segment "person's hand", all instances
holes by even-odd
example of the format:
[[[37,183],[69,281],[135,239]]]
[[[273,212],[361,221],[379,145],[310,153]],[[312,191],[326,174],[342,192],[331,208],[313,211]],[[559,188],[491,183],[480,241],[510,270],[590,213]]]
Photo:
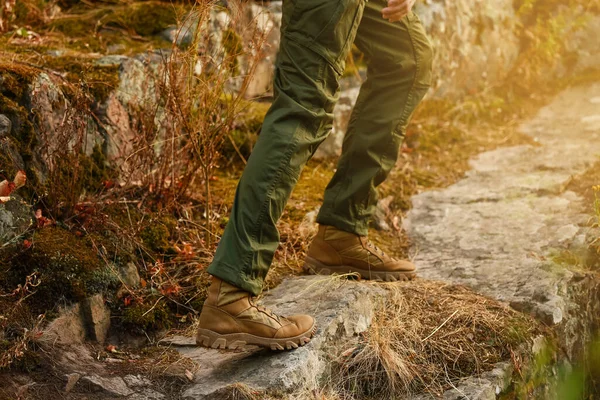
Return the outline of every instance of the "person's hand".
[[[382,16],[390,22],[396,22],[401,20],[405,16],[409,14],[412,9],[414,5],[416,0],[388,0],[388,6],[382,10]]]

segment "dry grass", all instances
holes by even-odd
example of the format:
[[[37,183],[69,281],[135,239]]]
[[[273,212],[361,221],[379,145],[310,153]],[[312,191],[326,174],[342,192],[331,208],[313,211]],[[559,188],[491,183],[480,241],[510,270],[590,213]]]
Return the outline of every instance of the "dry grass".
[[[351,399],[364,398],[394,398],[424,391],[437,397],[462,378],[492,369],[495,363],[508,360],[516,353],[522,351],[524,345],[535,335],[541,333],[541,327],[531,319],[495,301],[476,294],[464,287],[436,282],[417,280],[416,282],[383,285],[389,292],[389,296],[380,304],[370,329],[366,332],[357,345],[341,349],[338,361],[338,369],[331,382],[343,398]]]

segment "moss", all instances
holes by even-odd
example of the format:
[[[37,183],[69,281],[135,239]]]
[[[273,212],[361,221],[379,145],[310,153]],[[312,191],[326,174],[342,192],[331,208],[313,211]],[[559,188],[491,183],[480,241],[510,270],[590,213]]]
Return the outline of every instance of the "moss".
[[[14,10],[14,24],[20,26],[24,25],[31,26],[37,26],[43,24],[44,20],[44,13],[49,4],[47,0],[20,0],[15,3]]]
[[[86,294],[107,293],[113,293],[121,287],[121,282],[117,273],[111,268],[107,267],[91,271],[86,277],[84,282]]]
[[[83,85],[84,90],[88,91],[97,103],[101,103],[105,101],[111,92],[118,86],[119,80],[119,69],[118,65],[109,65],[107,66],[94,64],[94,60],[87,57],[66,56],[64,57],[58,57],[48,58],[44,64],[44,67],[58,71],[65,74],[65,78],[72,83],[79,86]]]
[[[242,55],[244,50],[242,40],[235,30],[229,28],[223,32],[223,39],[222,43],[226,56],[226,61],[225,59],[226,66],[234,75],[239,73],[239,62],[238,57]]]
[[[124,24],[142,36],[148,36],[156,34],[177,23],[177,8],[173,5],[164,3],[153,2],[138,4],[127,9],[122,16]]]
[[[26,166],[26,172],[31,183],[35,183],[36,175],[30,167],[30,163],[34,157],[34,149],[38,141],[34,128],[31,115],[27,107],[28,102],[26,88],[32,81],[34,76],[40,72],[33,68],[14,63],[8,64],[0,63],[0,109],[5,116],[11,121],[12,128],[9,134]],[[7,174],[9,178],[15,175],[16,167],[13,161],[9,159],[7,154],[0,154],[0,173]]]
[[[146,246],[153,251],[163,254],[165,253],[169,254],[174,253],[173,248],[169,242],[171,235],[178,223],[169,217],[163,217],[157,220],[152,221],[144,228],[140,234],[140,237]]]
[[[170,312],[165,303],[161,299],[150,304],[151,299],[146,299],[149,303],[147,304],[135,304],[125,309],[122,318],[122,322],[126,327],[130,327],[137,332],[154,331],[156,330],[167,329],[171,326],[170,317]]]
[[[80,157],[80,166],[83,172],[82,182],[83,188],[89,191],[96,192],[104,187],[105,182],[117,178],[117,172],[109,165],[105,155],[102,151],[100,145],[96,144],[91,155],[90,156],[82,155]]]
[[[179,6],[160,2],[145,2],[141,3],[132,3],[121,6],[111,6],[93,9],[73,10],[71,16],[58,19],[52,22],[49,26],[73,38],[79,38],[89,36],[91,27],[95,28],[94,32],[98,32],[105,26],[117,26],[131,31],[143,36],[150,36],[161,32],[168,27],[177,24],[177,13],[183,13],[183,9]]]
[[[14,288],[25,281],[25,277],[35,272],[41,284],[36,288],[36,294],[28,299],[34,311],[43,312],[54,307],[58,300],[79,301],[100,290],[97,284],[98,274],[102,269],[103,265],[90,240],[80,237],[66,229],[56,226],[50,226],[36,231],[31,239],[32,245],[29,249],[24,249],[9,260],[10,269],[7,273],[7,285]],[[107,283],[102,287],[107,287],[111,283]]]

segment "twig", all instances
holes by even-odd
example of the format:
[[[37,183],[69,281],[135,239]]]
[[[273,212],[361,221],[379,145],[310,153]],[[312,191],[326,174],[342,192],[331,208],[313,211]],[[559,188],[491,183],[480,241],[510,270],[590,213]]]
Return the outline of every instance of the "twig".
[[[144,317],[153,310],[164,297],[165,296],[161,296],[150,309],[145,312],[142,316],[143,317]]]
[[[431,337],[448,322],[459,310],[458,309],[439,326],[429,335],[421,341],[422,343],[429,339]]]

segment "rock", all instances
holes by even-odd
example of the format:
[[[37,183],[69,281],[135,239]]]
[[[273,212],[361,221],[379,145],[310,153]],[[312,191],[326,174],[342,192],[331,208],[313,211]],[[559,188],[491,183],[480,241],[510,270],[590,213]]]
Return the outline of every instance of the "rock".
[[[235,383],[243,384],[257,390],[269,390],[289,392],[300,387],[310,390],[316,388],[320,378],[329,373],[327,360],[340,342],[353,340],[370,326],[373,315],[374,299],[384,294],[383,289],[368,284],[326,277],[300,277],[287,280],[264,297],[264,305],[283,315],[289,315],[297,313],[308,313],[315,316],[318,328],[317,334],[309,344],[292,352],[276,353],[250,349],[243,352],[224,352],[209,349],[186,347],[176,348],[180,353],[198,362],[202,368],[195,374],[195,382],[188,387],[183,394],[183,398],[204,399],[212,399],[228,390],[229,385]]]
[[[4,245],[8,243],[17,241],[33,224],[36,218],[30,205],[26,204],[19,196],[12,194],[10,200],[4,203],[0,202],[0,244]]]
[[[164,399],[167,397],[166,396],[154,390],[148,388],[144,388],[139,392],[132,395],[127,398],[130,400],[137,400],[158,399]]]
[[[151,382],[146,378],[140,375],[128,375],[124,377],[123,378],[124,382],[130,387],[134,388],[137,387],[146,387],[151,386]]]
[[[120,61],[119,74],[119,83],[115,91],[110,94],[105,104],[101,105],[99,112],[105,126],[107,140],[106,145],[106,155],[111,162],[130,173],[130,169],[125,163],[126,158],[133,152],[134,142],[139,134],[132,125],[141,118],[141,113],[150,110],[155,110],[155,120],[158,127],[163,123],[163,111],[157,111],[157,96],[156,81],[153,69],[136,58],[127,58]]]
[[[242,39],[249,43],[253,40],[249,35],[259,35],[264,38],[264,42],[260,48],[250,48],[250,55],[244,55],[242,58],[242,64],[247,71],[248,60],[258,56],[258,60],[253,75],[250,81],[245,94],[247,98],[254,98],[271,94],[276,58],[280,43],[281,9],[281,2],[275,1],[270,4],[265,6],[252,2],[245,3],[245,12],[244,25],[253,25],[255,29],[245,29],[244,32],[247,36]]]
[[[1,139],[9,135],[10,135],[12,127],[12,123],[9,118],[5,115],[4,114],[0,114],[0,139]]]
[[[85,323],[86,323],[87,332],[90,338],[102,344],[105,342],[110,326],[110,309],[105,305],[103,296],[101,294],[97,294],[83,301],[82,308]]]
[[[78,373],[72,373],[66,375],[67,382],[65,387],[64,390],[68,394],[75,386],[81,377],[82,376]]]
[[[28,87],[31,101],[31,108],[35,109],[39,128],[38,137],[40,141],[39,148],[44,150],[43,154],[48,155],[55,153],[60,146],[68,146],[74,149],[78,146],[82,146],[81,150],[87,155],[91,155],[95,145],[103,145],[104,139],[100,133],[91,115],[87,114],[84,110],[80,110],[73,106],[56,83],[45,73],[39,73]],[[65,121],[76,121],[76,122],[65,123]]]
[[[583,87],[572,88],[561,94],[521,129],[526,133],[537,138],[539,146],[521,146],[502,148],[481,154],[471,162],[472,168],[464,179],[445,189],[422,193],[412,198],[413,207],[404,220],[406,231],[418,251],[414,261],[421,277],[466,285],[483,294],[507,303],[516,309],[533,315],[557,329],[562,343],[570,357],[582,350],[582,344],[590,340],[599,305],[588,306],[588,298],[595,298],[600,292],[599,284],[590,273],[575,274],[552,259],[569,245],[569,251],[579,252],[573,245],[578,242],[583,246],[581,235],[586,234],[588,219],[581,197],[565,189],[572,176],[580,174],[596,161],[600,150],[600,142],[591,135],[581,117],[593,114],[596,106],[588,100],[600,95],[600,82]]]
[[[434,90],[437,96],[454,97],[500,82],[510,71],[519,53],[519,39],[515,34],[518,21],[512,0],[460,0],[449,2],[442,0],[432,0],[425,3],[416,3],[415,12],[421,19],[435,49],[434,62]]]
[[[137,267],[132,261],[123,266],[119,270],[120,276],[124,284],[131,288],[135,288],[139,287],[140,283],[140,278],[139,273]]]
[[[119,377],[101,377],[97,375],[84,376],[86,377],[81,378],[82,383],[87,384],[93,390],[98,392],[102,392],[112,396],[124,397],[129,396],[136,393],[128,387],[125,383],[123,379]]]
[[[97,65],[104,66],[111,66],[120,65],[124,62],[129,59],[129,57],[122,55],[109,55],[101,58],[95,61],[96,66]]]
[[[21,156],[18,148],[15,143],[13,139],[7,136],[2,137],[2,135],[0,132],[0,153],[6,155],[16,169],[21,170],[25,170],[25,165],[24,161]]]
[[[48,55],[52,57],[62,57],[65,55],[65,51],[63,50],[49,50],[45,53]]]
[[[596,15],[590,13],[586,16],[586,20],[582,29],[575,30],[570,39],[565,41],[567,50],[572,54],[577,56],[576,62],[573,68],[576,73],[581,73],[590,70],[598,69],[600,62],[600,43],[597,39],[600,34],[600,15]]]
[[[59,316],[52,321],[44,331],[42,338],[43,342],[50,345],[58,344],[67,345],[71,345],[84,343],[86,336],[86,327],[84,323],[80,304],[75,304],[74,306],[68,307],[62,307],[59,311]]]

